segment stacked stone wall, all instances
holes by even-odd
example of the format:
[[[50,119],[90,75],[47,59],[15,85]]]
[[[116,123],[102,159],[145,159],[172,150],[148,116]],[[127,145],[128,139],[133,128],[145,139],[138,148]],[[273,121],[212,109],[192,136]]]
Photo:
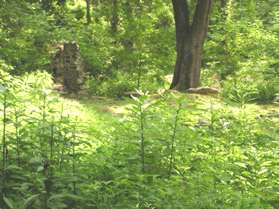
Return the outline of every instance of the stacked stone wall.
[[[81,88],[82,84],[84,83],[85,77],[84,63],[80,54],[80,50],[78,44],[74,42],[70,42],[72,43],[65,43],[59,46],[58,50],[53,59],[53,65],[52,63],[53,69],[55,82],[59,84],[63,85],[64,90],[68,92],[73,92],[77,93]]]

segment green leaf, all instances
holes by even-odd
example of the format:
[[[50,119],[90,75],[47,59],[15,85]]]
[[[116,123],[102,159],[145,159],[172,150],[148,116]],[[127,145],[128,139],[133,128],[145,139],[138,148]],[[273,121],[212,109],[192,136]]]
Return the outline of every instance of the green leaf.
[[[245,163],[239,162],[235,162],[235,166],[236,165],[242,168],[247,168],[247,165]]]
[[[2,85],[0,85],[0,93],[4,93],[7,89]]]
[[[4,196],[3,199],[6,204],[6,207],[7,205],[10,209],[14,209],[13,205],[11,201],[11,200]]]
[[[41,195],[38,194],[30,196],[28,199],[26,199],[23,205],[22,209],[27,209],[31,208],[31,207],[34,203],[36,199]]]
[[[37,172],[40,172],[44,170],[44,167],[42,166],[40,166],[37,168]]]

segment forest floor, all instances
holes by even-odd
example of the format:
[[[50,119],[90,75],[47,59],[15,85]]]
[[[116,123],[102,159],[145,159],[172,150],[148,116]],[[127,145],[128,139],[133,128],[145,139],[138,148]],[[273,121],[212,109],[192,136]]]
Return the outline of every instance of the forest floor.
[[[71,98],[67,97],[63,98],[66,109],[71,115],[75,115],[85,123],[89,129],[102,131],[103,132],[108,132],[113,128],[113,124],[118,121],[123,119],[128,116],[129,116],[130,110],[135,103],[132,99],[128,98],[120,99],[116,99],[104,97],[81,97],[83,96]],[[238,105],[227,102],[216,96],[203,95],[189,94],[184,94],[176,93],[185,100],[187,105],[186,108],[195,115],[195,113],[202,113],[205,118],[209,117],[211,108],[218,110],[223,109],[234,113],[238,113],[242,108]],[[259,117],[267,117],[272,119],[279,120],[279,104],[271,104],[265,105],[252,103],[245,105],[245,115],[248,119],[251,118],[255,119]],[[175,99],[172,101],[168,101],[170,107],[172,106],[171,102],[175,103]],[[155,96],[154,100],[158,99],[158,96]]]
[[[200,177],[212,178],[218,175],[225,179],[230,177],[233,182],[237,182],[241,176],[242,182],[252,185],[255,181],[258,187],[249,189],[251,193],[268,188],[268,193],[261,194],[265,201],[273,201],[277,194],[272,185],[277,181],[276,172],[276,162],[277,130],[279,119],[279,110],[278,105],[260,105],[253,103],[242,106],[228,102],[217,96],[186,94],[175,92],[166,92],[166,93],[140,97],[139,100],[146,98],[140,108],[137,99],[127,98],[120,99],[92,96],[76,96],[53,94],[49,93],[43,102],[39,99],[33,98],[38,104],[30,105],[29,101],[25,107],[30,109],[29,113],[37,110],[36,105],[48,103],[49,112],[57,114],[59,126],[61,116],[70,117],[67,133],[80,139],[78,151],[83,157],[79,168],[85,176],[80,179],[93,179],[92,183],[86,180],[79,185],[89,194],[100,194],[110,198],[110,193],[119,192],[119,187],[124,196],[119,199],[120,203],[127,198],[132,198],[126,193],[138,194],[137,186],[142,180],[136,179],[143,175],[136,172],[140,164],[134,163],[133,167],[121,166],[120,162],[126,165],[134,161],[137,148],[134,142],[139,140],[138,136],[140,124],[137,122],[142,113],[142,109],[148,110],[145,114],[144,135],[147,142],[158,142],[157,139],[169,139],[172,133],[173,119],[179,118],[177,137],[178,148],[177,155],[183,156],[187,159],[198,159],[203,156],[202,164],[189,161],[181,161],[176,165],[187,171],[190,188],[185,199],[195,200],[193,191],[200,191],[201,184],[205,189],[205,199],[212,192],[211,179],[200,184]],[[170,186],[175,185],[172,189],[170,195],[187,191],[183,190],[177,192],[181,187],[181,181],[176,181],[177,177],[167,180],[158,178],[149,186],[155,194],[160,190],[168,189],[165,185],[166,181]],[[163,141],[154,145],[151,150],[157,155],[163,149],[157,149],[163,146]],[[222,188],[226,191],[238,193],[232,184],[226,183]],[[199,169],[188,172],[193,166],[200,166],[203,170],[200,174]],[[182,107],[181,113],[178,118],[178,107]],[[244,168],[248,177],[241,175]],[[256,167],[252,171],[248,170],[252,166]],[[275,175],[266,176],[267,172]],[[254,162],[254,156],[258,157],[256,162]],[[235,149],[240,151],[234,155]],[[127,181],[131,186],[128,190]],[[38,119],[45,114],[39,114]],[[265,162],[265,167],[259,166]],[[34,129],[27,129],[28,133]],[[185,153],[185,149],[192,151]],[[37,130],[36,124],[32,127]],[[183,182],[185,177],[182,172]],[[80,127],[76,130],[76,124]],[[258,185],[264,179],[264,183]],[[30,125],[34,124],[32,119]],[[146,103],[148,107],[143,107]],[[215,144],[216,148],[212,149]]]

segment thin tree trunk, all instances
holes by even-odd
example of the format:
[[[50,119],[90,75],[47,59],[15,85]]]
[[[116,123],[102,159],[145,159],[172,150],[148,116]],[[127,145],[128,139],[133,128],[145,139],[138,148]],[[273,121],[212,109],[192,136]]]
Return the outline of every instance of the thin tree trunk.
[[[221,0],[221,7],[223,10],[226,6],[227,2],[227,0]]]
[[[46,11],[47,12],[49,12],[51,10],[52,6],[52,0],[43,0],[41,1],[42,7],[42,9]]]
[[[115,33],[117,32],[118,28],[119,17],[118,16],[118,0],[112,0],[112,13],[111,26],[112,32]]]
[[[211,4],[212,0],[198,0],[192,24],[190,24],[189,15],[188,4],[186,0],[172,0],[173,4],[174,14],[176,29],[176,43],[177,57],[173,80],[170,88],[182,91],[186,90],[190,88],[197,88],[200,84],[200,73],[202,57],[202,52],[203,46],[206,36],[208,27]]]
[[[91,0],[86,0],[86,16],[87,24],[90,24],[91,22]]]
[[[63,7],[64,5],[65,7],[66,1],[67,0],[58,0],[57,4],[58,2],[58,6],[59,5]]]
[[[94,2],[92,3],[94,8],[93,8],[95,15],[94,14],[95,22],[97,22],[98,24],[99,20],[99,15],[100,5],[100,1],[98,0],[91,0]]]

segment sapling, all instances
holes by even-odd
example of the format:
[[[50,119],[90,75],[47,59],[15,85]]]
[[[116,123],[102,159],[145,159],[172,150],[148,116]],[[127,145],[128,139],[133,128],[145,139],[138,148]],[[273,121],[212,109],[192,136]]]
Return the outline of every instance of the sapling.
[[[145,143],[144,130],[143,119],[142,119],[143,117],[141,113],[140,125],[141,139],[141,161],[142,169],[141,167],[142,174],[145,174]],[[144,198],[142,194],[141,194],[139,198],[139,206],[141,209],[144,201]]]
[[[41,107],[41,115],[42,117],[40,123],[41,121],[40,135],[39,139],[40,143],[40,148],[41,156],[42,158],[46,158],[46,151],[44,147],[44,140],[46,133],[46,126],[45,128],[47,121],[47,95],[44,91],[43,94],[43,98],[42,96],[43,103]]]
[[[149,95],[138,90],[138,94],[141,95],[139,98],[133,97],[133,98],[136,103],[134,107],[133,111],[136,116],[136,125],[139,127],[137,128],[139,143],[139,151],[140,167],[141,173],[144,174],[146,173],[146,144],[147,146],[146,139],[146,132],[145,134],[147,127],[146,120],[148,116],[148,111],[151,106],[153,106],[159,102],[156,100],[151,100]]]
[[[144,174],[145,172],[145,126],[146,112],[147,108],[152,104],[148,101],[149,96],[148,98],[147,92],[145,95],[143,92],[139,91],[137,92],[141,95],[140,98],[137,98],[133,97],[133,98],[137,103],[137,105],[135,111],[138,116],[139,127],[138,128],[139,133],[140,149],[141,168],[142,173]]]
[[[1,205],[4,205],[5,192],[6,176],[7,155],[7,150],[6,135],[7,117],[7,109],[8,105],[7,98],[7,91],[5,88],[3,91],[3,110],[2,131],[2,178],[1,195]]]
[[[76,146],[75,148],[76,144],[76,122],[73,127],[72,136],[72,144],[71,142],[72,148],[72,174],[74,178],[73,185],[73,194],[76,194],[77,193],[76,182],[75,175],[76,177]]]
[[[52,120],[49,129],[50,127],[50,132],[48,144],[49,147],[50,148],[45,150],[49,150],[49,157],[47,154],[45,155],[43,171],[44,177],[44,186],[43,203],[43,207],[44,209],[48,209],[48,201],[51,196],[52,189],[53,185],[54,165],[54,144],[55,140],[54,125],[54,120],[52,117]]]
[[[7,160],[7,150],[6,135],[7,119],[7,96],[4,92],[3,103],[3,122],[2,139],[2,164],[3,172],[5,172]]]
[[[210,124],[208,128],[209,129],[209,133],[214,134],[214,128],[217,118],[217,114],[214,108],[214,105],[212,101],[210,101]],[[217,157],[217,153],[216,152],[217,148],[213,143],[212,146],[212,156],[214,165],[212,166],[217,167],[218,165],[218,163],[216,157]],[[214,169],[213,172],[213,189],[215,193],[217,190],[217,180],[218,182],[217,174],[214,173]],[[216,170],[218,170],[217,168]]]
[[[140,121],[140,125],[139,129],[140,133],[140,143],[141,157],[142,173],[145,173],[145,144],[144,127],[144,113],[143,109],[142,104],[139,104]]]
[[[48,203],[47,203],[51,195],[51,193],[53,185],[53,172],[54,167],[53,163],[54,163],[53,159],[54,151],[54,139],[55,141],[54,134],[54,119],[52,119],[52,121],[50,125],[50,129],[49,144],[49,157],[45,159],[44,171],[45,179],[44,184],[45,190],[44,205],[45,209],[48,209]]]
[[[140,89],[141,85],[142,73],[142,62],[139,54],[139,59],[137,69],[138,67],[137,72],[138,70],[137,79],[137,89]]]
[[[182,107],[182,102],[179,102],[179,103],[178,107],[176,111],[174,120],[172,133],[171,138],[171,145],[170,152],[169,167],[168,176],[171,177],[171,173],[173,169],[175,161],[175,147],[177,131],[179,119],[179,115],[181,111]]]
[[[76,166],[77,156],[76,152],[77,136],[77,119],[76,119],[72,127],[71,146],[71,152],[72,160],[71,164],[72,174],[73,179],[72,184],[73,189],[72,190],[73,195],[77,195],[77,184],[76,173],[77,175]],[[71,202],[71,208],[73,208],[74,209],[76,205],[76,201],[73,199]]]
[[[63,132],[64,128],[63,127],[64,124],[63,123],[67,122],[68,124],[69,116],[65,117],[63,115],[63,109],[62,109],[60,117],[60,120],[59,125],[61,129],[58,134],[59,134],[60,143],[61,149],[59,151],[59,168],[60,172],[62,172],[64,164],[65,153],[67,144],[67,138],[65,134]]]
[[[14,125],[15,129],[15,133],[16,147],[17,164],[20,168],[20,150],[21,146],[20,131],[20,124],[19,120],[20,118],[20,114],[19,110],[15,109],[14,115],[15,117],[15,121]]]
[[[52,171],[54,160],[53,162],[54,152],[54,139],[55,141],[54,134],[54,119],[52,119],[51,126],[50,125],[51,132],[50,141],[49,139],[50,154],[49,159],[51,171]],[[51,173],[52,175],[52,172]]]
[[[43,209],[49,209],[48,206],[48,200],[50,196],[51,184],[51,182],[49,176],[49,162],[48,160],[44,160],[43,170],[44,178],[45,178],[44,181],[44,190],[42,196],[43,194],[42,199],[42,203]]]
[[[39,138],[40,150],[40,154],[43,161],[43,173],[44,179],[43,183],[44,189],[42,196],[42,205],[43,209],[48,209],[48,199],[50,198],[53,184],[53,163],[54,131],[54,119],[52,118],[51,122],[48,122],[48,109],[47,92],[44,91],[42,94],[42,104],[40,108],[41,110],[40,114],[41,116],[39,126],[40,130]]]
[[[145,124],[146,114],[146,110],[150,104],[149,102],[148,104],[148,95],[140,91],[138,91],[139,95],[142,95],[138,98],[134,97],[132,97],[136,103],[135,107],[134,112],[137,117],[137,121],[139,136],[139,147],[140,165],[140,169],[142,174],[144,175],[146,173],[145,166],[146,168],[145,161],[145,148],[146,144],[145,143]],[[143,208],[144,198],[143,194],[141,194],[145,192],[144,191],[140,191],[139,196],[138,203],[139,201],[138,206],[139,208]]]

